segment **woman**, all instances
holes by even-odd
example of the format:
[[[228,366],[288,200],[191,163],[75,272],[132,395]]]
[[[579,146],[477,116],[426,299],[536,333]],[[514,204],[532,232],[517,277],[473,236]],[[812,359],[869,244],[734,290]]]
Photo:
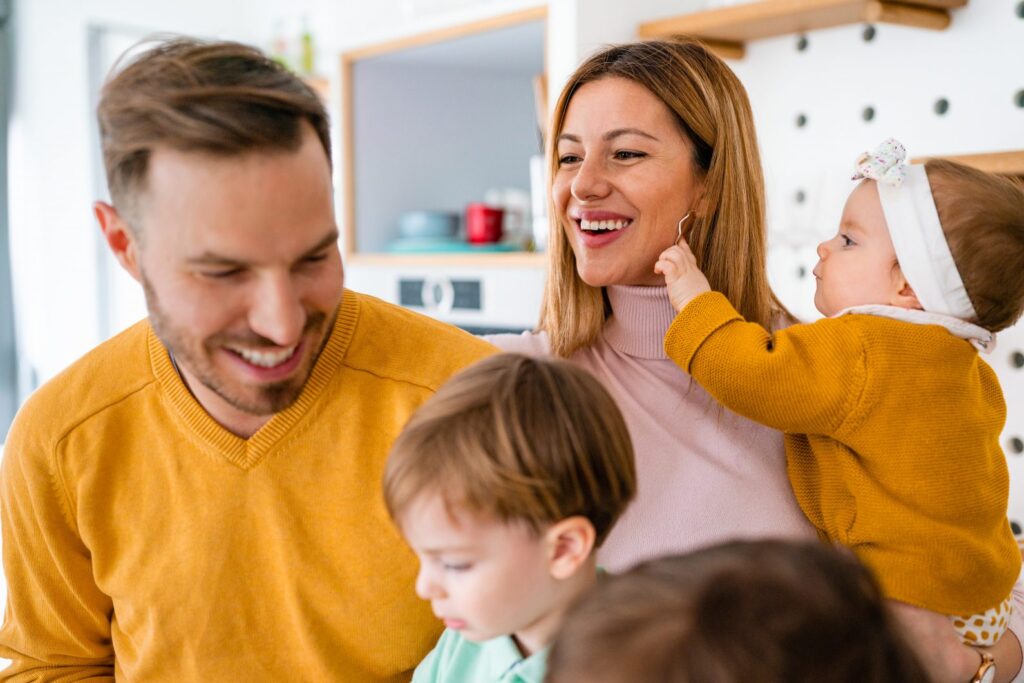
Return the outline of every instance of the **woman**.
[[[557,103],[550,134],[551,206],[550,265],[539,331],[521,336],[495,336],[490,341],[507,350],[565,357],[595,373],[616,398],[630,428],[637,457],[638,495],[605,543],[599,561],[615,572],[642,561],[741,537],[811,538],[814,533],[798,508],[787,481],[781,435],[723,409],[663,354],[663,336],[674,316],[663,282],[652,270],[660,252],[684,234],[713,288],[724,293],[747,319],[768,326],[786,322],[789,315],[768,286],[763,179],[750,107],[744,88],[728,67],[699,44],[654,41],[611,47],[586,60],[570,78]],[[959,673],[977,665],[978,654],[959,645],[952,628],[934,633],[932,652],[923,657],[941,680],[971,680]],[[1009,680],[1019,670],[1020,648],[1016,638],[1004,638],[998,646],[999,680]],[[1012,629],[1020,633],[1024,619],[1018,616]],[[1024,615],[1024,601],[1015,614]]]

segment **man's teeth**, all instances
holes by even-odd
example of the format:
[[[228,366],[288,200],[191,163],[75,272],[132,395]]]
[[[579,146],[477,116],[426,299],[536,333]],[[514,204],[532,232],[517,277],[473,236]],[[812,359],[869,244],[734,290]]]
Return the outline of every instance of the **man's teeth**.
[[[632,221],[628,220],[613,220],[591,221],[582,218],[580,222],[581,229],[590,231],[605,230],[620,230],[628,225]]]
[[[294,345],[277,351],[261,351],[237,348],[232,348],[233,351],[250,363],[258,366],[268,368],[277,366],[289,359],[295,352],[298,345]]]

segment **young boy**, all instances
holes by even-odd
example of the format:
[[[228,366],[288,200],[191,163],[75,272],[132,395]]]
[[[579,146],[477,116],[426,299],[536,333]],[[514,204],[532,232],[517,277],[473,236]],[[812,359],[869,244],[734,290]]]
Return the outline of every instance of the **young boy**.
[[[666,352],[726,407],[785,433],[789,477],[802,510],[824,538],[851,547],[876,574],[888,598],[950,616],[964,643],[991,646],[1007,627],[1011,589],[1020,572],[1021,558],[1007,520],[1008,472],[999,441],[1007,412],[997,378],[976,352],[992,350],[995,332],[1014,324],[1024,308],[1024,191],[1013,183],[949,161],[933,160],[923,165],[906,165],[903,146],[891,139],[872,154],[860,157],[856,179],[862,179],[847,201],[838,234],[818,247],[816,306],[827,319],[774,332],[743,321],[722,295],[712,292],[685,243],[665,250],[654,269],[664,275],[677,316],[665,339]]]
[[[384,497],[391,515],[421,562],[415,589],[447,627],[438,644],[416,670],[413,681],[475,681],[540,682],[544,676],[546,652],[569,605],[597,582],[595,553],[636,491],[632,443],[618,408],[603,387],[585,371],[562,361],[536,359],[510,353],[488,358],[455,376],[416,412],[394,444],[384,475]]]

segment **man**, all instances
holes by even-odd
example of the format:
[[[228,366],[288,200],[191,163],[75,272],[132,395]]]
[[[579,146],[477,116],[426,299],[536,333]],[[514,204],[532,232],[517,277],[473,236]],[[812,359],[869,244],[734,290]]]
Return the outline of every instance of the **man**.
[[[107,242],[120,263],[144,288],[150,317],[96,348],[34,394],[19,413],[6,445],[1,482],[4,563],[10,588],[0,654],[13,660],[4,680],[257,681],[400,681],[430,649],[441,629],[413,590],[417,563],[389,521],[378,488],[388,448],[410,413],[458,369],[493,352],[492,347],[458,330],[345,289],[333,207],[327,115],[310,88],[255,50],[241,45],[180,39],[159,45],[126,67],[105,86],[98,112],[112,205],[98,202],[94,210]]]

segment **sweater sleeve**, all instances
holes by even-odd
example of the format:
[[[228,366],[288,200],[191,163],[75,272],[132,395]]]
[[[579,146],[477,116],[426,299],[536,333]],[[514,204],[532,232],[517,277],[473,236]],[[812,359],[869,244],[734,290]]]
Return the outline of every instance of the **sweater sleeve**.
[[[795,433],[832,434],[839,429],[859,397],[865,380],[863,346],[857,331],[831,320],[791,327],[771,334],[759,325],[744,321],[721,292],[709,292],[696,297],[675,318],[665,338],[666,354],[698,382],[723,405],[744,417],[781,431]]]
[[[41,442],[39,427],[16,420],[6,444],[0,474],[0,518],[2,522],[3,562],[8,584],[6,615],[0,634],[0,656],[11,660],[10,666],[0,674],[2,681],[114,680],[114,653],[111,641],[112,601],[94,582],[90,553],[75,529],[66,490],[58,470],[53,447]]]

